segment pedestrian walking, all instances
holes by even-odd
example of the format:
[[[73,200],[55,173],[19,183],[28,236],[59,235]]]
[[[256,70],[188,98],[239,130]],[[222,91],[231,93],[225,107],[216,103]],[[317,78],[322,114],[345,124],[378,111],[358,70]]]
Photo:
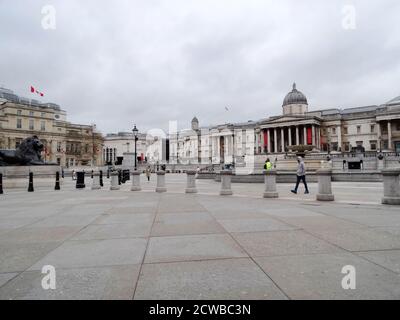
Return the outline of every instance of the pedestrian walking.
[[[148,182],[150,181],[151,171],[151,170],[150,166],[148,166],[145,171],[145,172]]]
[[[307,187],[306,178],[306,169],[303,158],[298,156],[297,178],[297,180],[296,184],[295,189],[291,190],[292,193],[297,194],[297,192],[300,181],[302,181],[304,185],[305,189],[305,194],[309,194],[308,185]]]

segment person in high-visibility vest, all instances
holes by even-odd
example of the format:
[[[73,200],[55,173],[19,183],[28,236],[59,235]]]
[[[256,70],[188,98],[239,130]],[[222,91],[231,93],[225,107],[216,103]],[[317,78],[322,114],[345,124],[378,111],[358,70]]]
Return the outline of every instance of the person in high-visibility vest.
[[[268,157],[267,160],[266,160],[264,165],[264,169],[268,171],[272,170],[272,164],[269,159]]]

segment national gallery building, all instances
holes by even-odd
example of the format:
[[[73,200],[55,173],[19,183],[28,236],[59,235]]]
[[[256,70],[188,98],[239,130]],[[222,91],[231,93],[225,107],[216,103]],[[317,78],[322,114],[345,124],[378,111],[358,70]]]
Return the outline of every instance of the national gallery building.
[[[278,159],[284,157],[300,146],[311,154],[341,154],[360,152],[369,154],[378,152],[396,154],[400,154],[400,96],[384,104],[344,109],[329,109],[310,111],[306,96],[296,88],[294,83],[293,88],[284,98],[282,106],[282,115],[274,116],[256,121],[251,121],[243,123],[226,124],[209,127],[200,127],[196,117],[192,120],[191,129],[172,133],[168,136],[169,152],[165,159],[170,163],[193,164],[199,163],[206,164],[234,164],[244,161],[250,157],[264,159],[268,155]]]

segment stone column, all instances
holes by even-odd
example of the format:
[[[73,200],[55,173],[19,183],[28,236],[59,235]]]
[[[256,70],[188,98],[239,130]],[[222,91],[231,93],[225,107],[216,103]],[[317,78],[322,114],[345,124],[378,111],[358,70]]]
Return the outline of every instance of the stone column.
[[[91,190],[97,190],[101,189],[100,180],[100,173],[98,172],[94,172],[93,175]]]
[[[342,148],[342,139],[341,130],[341,126],[339,126],[337,127],[338,143],[338,151],[340,150],[341,152]]]
[[[281,131],[281,152],[284,153],[285,151],[284,135],[284,129],[282,126]]]
[[[196,182],[196,171],[194,170],[188,170],[186,171],[187,177],[187,185],[185,191],[185,193],[197,193]]]
[[[292,134],[291,127],[288,127],[288,141],[290,147],[292,144]]]
[[[267,144],[268,153],[271,153],[271,144],[270,131],[271,133],[270,129],[266,129],[267,131],[267,140],[268,146]]]
[[[331,182],[332,170],[328,168],[324,168],[323,169],[319,169],[316,173],[318,177],[318,193],[316,197],[317,201],[334,201],[334,196],[332,193]]]
[[[387,122],[388,138],[388,150],[392,150],[392,137],[391,126],[391,122],[389,121]]]
[[[299,145],[300,144],[299,137],[299,126],[296,126],[296,145]]]
[[[119,182],[119,172],[117,171],[113,171],[110,173],[111,179],[110,191],[111,190],[118,190],[120,189]]]
[[[166,192],[167,190],[165,182],[165,171],[157,171],[157,181],[156,192],[161,193]]]
[[[276,179],[277,171],[274,169],[270,170],[268,170],[264,171],[264,173],[265,191],[263,197],[266,198],[278,198],[278,193],[276,189]]]
[[[221,170],[220,174],[221,176],[221,188],[220,195],[232,195],[233,193],[231,187],[232,170]]]
[[[377,139],[378,137],[377,141],[378,139],[378,151],[381,151],[382,150],[381,135],[382,135],[381,131],[381,127],[380,122],[377,122],[378,129],[378,133],[376,134],[378,134]]]
[[[392,169],[383,169],[382,172],[384,191],[384,196],[382,199],[382,204],[393,205],[400,205],[400,181],[399,177],[400,173],[400,168],[394,168]]]
[[[277,140],[277,128],[274,128],[274,153],[275,153],[279,152],[277,150],[278,145]]]
[[[315,125],[312,125],[312,145],[316,147],[314,148],[318,147],[315,145],[317,144],[316,139],[316,130]]]
[[[303,144],[306,145],[307,145],[307,130],[306,125],[304,125],[303,130]]]
[[[255,132],[255,154],[258,154],[259,146],[259,133],[257,132]]]
[[[132,182],[131,191],[141,191],[140,179],[140,175],[141,175],[140,171],[135,170],[131,172],[132,178]]]

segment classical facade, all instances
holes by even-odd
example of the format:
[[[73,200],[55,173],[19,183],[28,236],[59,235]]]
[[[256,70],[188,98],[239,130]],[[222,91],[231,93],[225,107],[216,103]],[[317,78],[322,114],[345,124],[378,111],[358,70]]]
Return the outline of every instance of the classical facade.
[[[234,164],[245,161],[250,162],[269,155],[275,159],[283,158],[289,153],[300,146],[315,154],[363,152],[373,152],[400,153],[400,96],[384,104],[353,108],[341,109],[327,109],[310,111],[306,96],[294,84],[292,90],[285,96],[282,106],[282,115],[241,123],[226,124],[209,127],[200,127],[197,118],[192,119],[192,130],[184,130],[170,135],[170,160],[182,163],[223,164]]]
[[[104,139],[103,152],[103,162],[106,164],[112,164],[117,163],[124,160],[124,157],[134,157],[135,149],[135,139],[132,132],[120,132],[118,133],[111,133],[106,135]],[[145,160],[147,147],[146,142],[146,135],[138,132],[138,139],[136,142],[136,148],[137,160],[141,162]]]
[[[101,133],[98,132],[95,125],[88,125],[74,124],[67,121],[67,113],[56,104],[52,103],[40,103],[39,101],[17,96],[13,91],[4,88],[0,88],[0,149],[15,149],[23,139],[36,134],[46,147],[42,156],[48,162],[58,163],[62,166],[71,166],[102,165],[102,149],[103,139]]]

